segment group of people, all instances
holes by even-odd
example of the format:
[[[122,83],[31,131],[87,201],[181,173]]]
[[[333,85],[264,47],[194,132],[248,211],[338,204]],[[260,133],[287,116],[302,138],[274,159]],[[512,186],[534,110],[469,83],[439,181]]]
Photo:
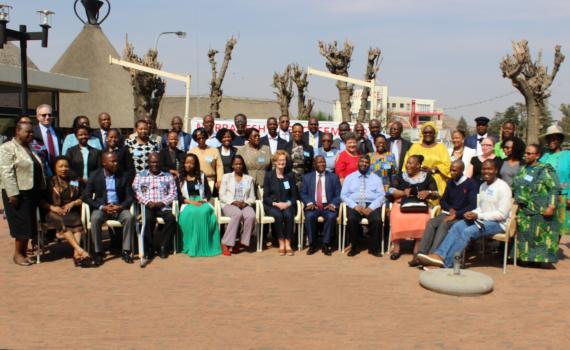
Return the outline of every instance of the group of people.
[[[205,116],[201,127],[189,134],[184,131],[181,117],[172,118],[170,131],[157,135],[151,118],[137,120],[133,134],[125,137],[113,127],[108,112],[98,115],[99,128],[91,130],[88,117],[79,116],[74,120],[72,133],[63,140],[52,124],[52,106],[40,104],[36,111],[37,126],[29,117],[19,117],[14,138],[0,146],[0,174],[5,212],[11,235],[15,238],[14,263],[25,266],[32,264],[27,254],[29,242],[36,234],[36,211],[39,206],[43,222],[72,245],[74,264],[85,268],[104,264],[103,227],[108,220],[118,221],[121,227],[109,230],[124,262],[134,263],[137,212],[141,214],[141,267],[146,266],[156,255],[165,260],[176,248],[190,256],[232,255],[248,249],[256,224],[255,202],[259,199],[266,215],[274,218],[269,243],[278,245],[279,255],[295,255],[292,246],[295,216],[302,209],[309,246],[306,254],[332,254],[335,228],[341,204],[345,204],[350,250],[347,256],[355,256],[365,247],[371,255],[380,256],[381,227],[389,225],[391,234],[391,260],[400,258],[402,240],[415,240],[411,266],[426,265],[449,266],[455,254],[463,250],[471,239],[496,233],[505,229],[514,202],[518,207],[519,244],[516,259],[530,262],[557,262],[558,238],[568,226],[570,152],[560,149],[565,134],[554,125],[544,136],[547,151],[538,145],[525,145],[515,134],[515,124],[504,123],[499,142],[487,134],[488,118],[477,118],[477,134],[467,139],[462,131],[453,132],[453,148],[437,141],[438,131],[434,123],[423,123],[419,142],[413,144],[402,137],[403,127],[397,120],[388,126],[389,135],[384,135],[379,120],[370,120],[368,133],[362,123],[356,123],[351,133],[350,123],[339,124],[337,139],[330,133],[320,131],[318,118],[309,118],[307,132],[299,122],[291,126],[288,116],[267,119],[267,134],[262,137],[257,129],[247,127],[247,117],[241,113],[234,117],[235,129],[214,130],[214,117]],[[81,208],[84,203],[90,208],[91,242],[82,241],[84,228],[81,219]],[[212,200],[219,199],[222,215],[231,218],[222,233]],[[442,212],[430,220],[431,210],[439,204]],[[390,207],[386,222],[382,222],[382,209]],[[362,218],[367,218],[367,230],[360,225]]]

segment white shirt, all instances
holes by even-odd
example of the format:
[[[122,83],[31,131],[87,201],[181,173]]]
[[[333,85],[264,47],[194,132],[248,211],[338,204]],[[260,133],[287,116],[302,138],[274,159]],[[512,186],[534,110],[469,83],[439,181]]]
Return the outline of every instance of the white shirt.
[[[50,124],[49,131],[50,131],[54,147],[55,153],[54,157],[55,157],[59,156],[60,152],[57,137],[54,130],[52,126]],[[42,124],[39,124],[41,133],[42,133],[42,140],[43,138],[45,148],[48,149],[47,134],[48,128]]]
[[[497,178],[493,183],[489,185],[485,182],[481,184],[478,196],[477,207],[474,211],[478,216],[478,220],[485,221],[495,221],[499,223],[501,227],[505,228],[509,218],[512,205],[512,192],[510,187],[506,182],[501,179]]]
[[[277,134],[274,139],[270,134],[267,134],[270,150],[273,155],[276,151],[278,146],[279,135]]]
[[[466,146],[464,146],[463,152],[461,160],[462,160],[466,169],[469,164],[470,164],[472,157],[476,156],[476,151],[473,149]],[[456,160],[453,154],[454,149],[455,148],[451,147],[447,149],[449,150],[448,151],[452,162]]]
[[[476,153],[477,156],[482,155],[481,141],[480,143],[479,140],[479,139],[483,138],[483,139],[488,137],[488,133],[487,133],[483,135],[476,134],[477,141],[476,146],[477,144]]]
[[[290,141],[290,132],[288,131],[284,131],[280,129],[279,130],[279,136],[282,140],[283,139],[288,142]]]

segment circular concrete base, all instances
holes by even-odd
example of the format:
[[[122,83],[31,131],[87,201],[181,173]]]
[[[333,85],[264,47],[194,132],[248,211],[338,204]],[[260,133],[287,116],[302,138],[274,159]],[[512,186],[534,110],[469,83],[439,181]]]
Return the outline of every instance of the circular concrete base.
[[[435,269],[421,272],[419,281],[422,286],[427,289],[439,293],[460,296],[472,296],[490,293],[493,289],[494,282],[492,278],[484,274],[478,272],[467,270],[462,270],[459,275],[453,275],[453,269]]]

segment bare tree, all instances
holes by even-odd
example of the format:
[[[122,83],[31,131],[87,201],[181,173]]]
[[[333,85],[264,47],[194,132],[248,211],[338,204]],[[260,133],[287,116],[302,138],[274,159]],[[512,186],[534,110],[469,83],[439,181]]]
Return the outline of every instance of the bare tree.
[[[351,43],[345,41],[343,49],[339,50],[336,40],[332,44],[327,44],[322,41],[319,41],[320,54],[327,60],[326,65],[327,68],[331,73],[343,76],[348,77],[348,69],[350,65],[351,58],[354,47]],[[342,115],[342,121],[351,121],[351,115],[350,110],[351,104],[350,99],[353,92],[353,86],[341,81],[337,81],[336,85],[339,91],[339,99]]]
[[[368,81],[375,80],[377,73],[379,69],[380,62],[381,50],[377,48],[370,48],[368,52],[368,58],[366,71],[364,79]],[[370,95],[370,87],[364,87],[362,91],[361,98],[360,108],[358,114],[358,122],[367,122],[370,116],[367,117],[366,110],[367,112],[368,98]],[[372,98],[376,98],[376,96],[372,96]]]
[[[308,74],[297,64],[293,64],[292,67],[291,77],[297,88],[298,115],[298,119],[305,119],[309,117],[311,113],[314,106],[314,102],[309,98],[308,100],[305,95],[308,89]]]
[[[221,67],[221,71],[217,72],[215,56],[218,52],[217,50],[211,48],[208,52],[208,56],[211,67],[212,75],[212,79],[210,83],[210,113],[215,119],[220,117],[219,111],[223,93],[221,88],[225,74],[227,70],[233,49],[237,41],[233,36],[227,41],[225,48],[224,60]]]
[[[500,64],[503,77],[511,79],[513,85],[525,98],[527,113],[527,132],[526,143],[533,143],[538,142],[538,136],[542,128],[546,128],[549,125],[545,125],[543,112],[547,109],[545,103],[550,94],[548,90],[554,80],[562,62],[564,61],[565,57],[561,52],[560,44],[555,46],[554,67],[549,75],[547,67],[542,64],[542,52],[539,52],[537,60],[533,62],[530,53],[527,40],[522,40],[518,42],[513,42],[513,54],[503,58]]]
[[[133,69],[128,69],[131,77],[131,83],[133,87],[134,105],[134,114],[136,118],[141,118],[149,115],[155,122],[156,120],[159,106],[165,91],[165,81],[157,75],[152,74]],[[162,65],[158,60],[158,52],[150,48],[147,53],[141,59],[134,51],[134,46],[128,42],[128,37],[126,37],[126,42],[123,54],[123,59],[130,62],[156,69],[161,69]]]
[[[290,102],[293,96],[292,86],[293,82],[291,78],[291,65],[288,65],[282,75],[275,71],[273,78],[273,85],[276,89],[275,94],[277,98],[281,111],[281,115],[285,115],[289,116],[289,108]]]

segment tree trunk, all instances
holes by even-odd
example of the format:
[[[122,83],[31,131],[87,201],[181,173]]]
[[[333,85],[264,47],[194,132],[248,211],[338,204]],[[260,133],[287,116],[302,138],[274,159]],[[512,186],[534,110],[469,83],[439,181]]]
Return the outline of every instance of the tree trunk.
[[[211,67],[212,77],[210,84],[210,114],[215,118],[219,118],[220,116],[219,112],[223,94],[222,85],[229,63],[232,57],[232,52],[237,40],[232,36],[226,43],[224,58],[221,68],[219,72],[217,70],[215,56],[219,51],[212,49],[208,50],[208,56]]]
[[[526,138],[525,142],[528,144],[534,143],[538,143],[538,138],[540,130],[540,118],[541,110],[540,105],[533,96],[529,97],[525,97],[525,99],[527,110],[527,119]]]
[[[349,85],[345,82],[338,81],[336,85],[339,91],[339,98],[341,109],[342,117],[342,121],[352,122],[351,113],[351,101],[350,101],[353,91],[352,85],[348,86]]]

